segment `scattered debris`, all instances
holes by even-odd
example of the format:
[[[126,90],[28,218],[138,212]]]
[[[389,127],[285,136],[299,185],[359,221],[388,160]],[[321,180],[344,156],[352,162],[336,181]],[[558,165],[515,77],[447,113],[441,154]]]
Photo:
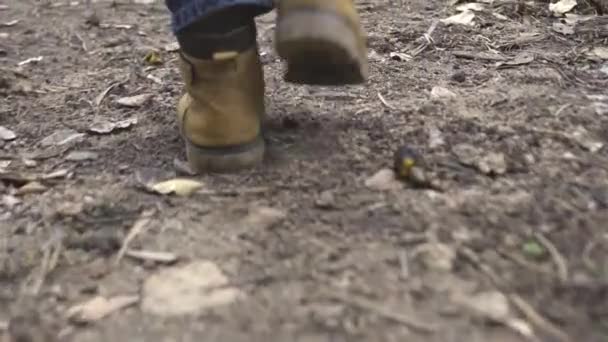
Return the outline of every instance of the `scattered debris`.
[[[127,251],[128,251],[130,243],[140,234],[146,229],[152,218],[156,210],[147,210],[142,212],[138,219],[134,223],[126,237],[124,239],[121,247],[116,257],[115,264],[118,265],[121,261]]]
[[[574,26],[562,23],[557,22],[552,24],[552,30],[558,33],[565,35],[571,35],[575,34]]]
[[[608,60],[608,47],[598,46],[599,47],[595,47],[588,52],[587,54],[588,56],[593,58],[597,58],[601,60]]]
[[[214,262],[203,260],[198,260],[183,266],[178,266],[162,270],[145,280],[142,290],[143,297],[141,305],[142,312],[162,316],[179,316],[199,313],[206,309],[228,305],[245,296],[243,292],[237,288],[229,286],[229,280]]]
[[[182,160],[178,158],[174,158],[173,163],[173,165],[178,174],[181,174],[189,176],[196,176],[198,172],[194,171],[187,161]]]
[[[21,21],[17,19],[9,21],[8,22],[0,23],[0,27],[11,27],[16,25]]]
[[[52,326],[51,322],[42,315],[40,313],[38,309],[28,300],[26,305],[19,307],[18,312],[13,314],[10,318],[5,327],[3,322],[0,328],[0,332],[5,331],[7,334],[0,334],[2,336],[2,340],[8,342],[57,342],[55,329]]]
[[[161,56],[159,52],[155,51],[151,51],[146,54],[144,58],[144,62],[150,65],[154,65],[155,66],[164,64]]]
[[[83,13],[84,20],[86,25],[92,26],[99,27],[101,23],[101,20],[97,12],[93,7],[89,5],[85,10]]]
[[[503,153],[490,152],[480,157],[475,164],[478,170],[484,174],[489,175],[504,175],[507,170],[507,166],[505,156]]]
[[[11,141],[17,138],[17,136],[15,132],[3,126],[0,126],[0,140],[9,141]]]
[[[99,107],[103,101],[112,90],[117,87],[127,82],[127,80],[117,82],[113,83],[105,89],[95,98],[94,102],[97,107]]]
[[[387,101],[379,91],[377,94],[377,95],[379,99],[384,106],[389,109],[395,110],[396,108]]]
[[[474,11],[466,10],[460,13],[444,19],[441,19],[441,22],[447,25],[461,25],[472,26],[474,25],[474,21],[475,15],[473,12]]]
[[[457,97],[457,94],[446,88],[438,86],[434,86],[436,87],[433,87],[430,94],[432,99],[448,99]]]
[[[167,52],[175,52],[179,50],[180,48],[179,44],[178,42],[175,42],[168,44],[164,46],[164,50]]]
[[[170,264],[174,263],[178,260],[178,256],[172,253],[166,252],[160,252],[141,250],[128,250],[125,255],[134,259],[146,261],[152,261],[157,263]]]
[[[414,58],[410,55],[405,53],[397,52],[391,52],[389,55],[389,56],[392,60],[401,61],[408,61],[413,59]]]
[[[546,251],[544,247],[536,241],[532,240],[533,241],[528,241],[523,244],[522,248],[522,252],[523,252],[525,256],[536,259],[542,258],[546,256]]]
[[[115,131],[127,129],[138,123],[137,117],[134,117],[127,119],[116,122],[103,121],[95,123],[87,130],[91,133],[100,134],[100,135],[113,133]]]
[[[6,208],[11,209],[15,207],[17,205],[21,204],[22,202],[20,199],[14,196],[10,195],[3,195],[2,198],[1,202]]]
[[[579,125],[580,126],[575,127],[570,136],[576,142],[582,147],[593,153],[597,152],[604,147],[604,143],[601,141],[591,136],[590,132],[587,131],[584,127]]]
[[[474,315],[494,322],[501,323],[519,333],[526,338],[534,338],[534,332],[531,326],[526,322],[515,317],[510,309],[509,300],[505,295],[497,291],[489,291],[480,293],[470,296],[456,296],[451,300]]]
[[[74,323],[82,324],[85,323],[89,323],[98,321],[113,313],[133,305],[139,302],[139,296],[135,295],[126,295],[122,296],[118,296],[110,298],[109,299],[99,296],[80,304],[78,304],[68,309],[66,313],[67,318]]]
[[[56,146],[60,146],[68,144],[74,142],[81,141],[85,136],[85,134],[76,131],[72,129],[61,129],[46,137],[40,142],[41,146],[45,147]]]
[[[332,191],[324,191],[316,198],[315,203],[316,207],[323,209],[330,209],[335,208],[335,203],[336,201],[334,195]]]
[[[419,259],[420,262],[427,268],[431,270],[442,271],[452,271],[456,257],[456,251],[451,246],[438,242],[430,242],[418,246],[413,250],[411,256]]]
[[[557,2],[549,4],[549,10],[553,13],[558,16],[562,16],[567,13],[573,10],[577,5],[577,0],[561,0]]]
[[[19,188],[16,193],[18,195],[24,195],[42,193],[48,190],[48,188],[42,184],[36,181],[33,181]]]
[[[563,283],[566,283],[569,279],[569,275],[568,266],[566,261],[564,257],[550,240],[540,233],[536,233],[534,236],[543,247],[548,251],[552,258],[554,262],[556,267],[559,280]]]
[[[190,196],[198,190],[204,187],[204,183],[190,179],[180,178],[169,180],[158,183],[152,186],[151,189],[154,192],[164,195],[174,194],[180,196]]]
[[[35,63],[37,63],[43,60],[44,57],[43,56],[39,56],[37,57],[33,57],[22,61],[17,64],[19,66],[24,66],[28,64]]]
[[[345,303],[358,308],[370,311],[379,316],[401,324],[415,331],[423,333],[435,333],[439,328],[434,324],[408,316],[404,314],[392,311],[388,307],[388,306],[381,303],[376,303],[363,297],[348,293],[344,293],[336,291],[327,291],[326,293],[327,297],[337,299]]]
[[[94,152],[88,151],[73,151],[68,154],[65,158],[68,161],[80,161],[95,160],[98,158],[98,154]]]
[[[139,95],[121,98],[117,100],[117,103],[123,106],[130,107],[139,107],[143,105],[149,100],[151,99],[153,95],[151,94],[141,94]]]
[[[287,213],[283,210],[275,208],[262,206],[252,206],[249,211],[246,217],[242,220],[241,224],[245,227],[247,227],[251,230],[255,229],[262,230],[268,229],[278,223],[282,221],[287,217]]]
[[[597,102],[592,105],[594,105],[596,114],[601,116],[608,115],[608,103]]]
[[[443,134],[441,130],[435,126],[431,126],[427,128],[428,138],[428,144],[430,149],[434,149],[444,145],[446,144]]]
[[[71,172],[67,169],[60,169],[47,174],[46,174],[41,177],[44,180],[48,180],[62,178],[67,177],[70,173]]]
[[[386,168],[379,171],[371,177],[365,180],[365,186],[371,189],[382,191],[384,191],[401,188],[401,184],[397,178],[395,172],[390,169]]]
[[[506,159],[503,153],[492,152],[486,153],[479,149],[469,144],[460,144],[453,147],[452,151],[456,156],[461,164],[473,167],[482,173],[488,175],[502,175],[506,173],[507,169]]]
[[[504,69],[505,68],[519,66],[529,64],[535,60],[535,58],[533,54],[526,53],[522,53],[508,60],[504,61],[500,61],[496,63],[496,67]]]

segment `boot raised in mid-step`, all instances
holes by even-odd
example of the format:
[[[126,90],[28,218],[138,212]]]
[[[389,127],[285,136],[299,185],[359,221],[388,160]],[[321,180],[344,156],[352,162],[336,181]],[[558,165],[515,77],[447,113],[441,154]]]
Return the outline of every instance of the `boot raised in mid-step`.
[[[188,161],[192,169],[198,172],[234,172],[253,167],[262,162],[264,154],[264,143],[261,133],[261,121],[264,115],[264,80],[258,52],[255,25],[252,23],[225,34],[207,35],[192,33],[179,37],[182,50],[180,54],[180,70],[185,82],[186,93],[178,103],[178,120],[181,133],[185,141]]]
[[[285,75],[285,80],[293,83],[317,85],[342,85],[363,83],[367,79],[368,68],[365,37],[353,0],[280,0],[278,4],[278,20],[276,34],[276,48],[279,56],[287,61],[287,71]]]

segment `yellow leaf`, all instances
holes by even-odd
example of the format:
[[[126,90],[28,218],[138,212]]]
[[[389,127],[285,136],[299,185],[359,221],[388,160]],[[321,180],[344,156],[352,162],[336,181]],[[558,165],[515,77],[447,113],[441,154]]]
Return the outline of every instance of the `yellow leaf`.
[[[186,179],[180,179],[178,178],[158,183],[153,186],[152,190],[158,193],[166,195],[171,194],[175,194],[181,196],[188,196],[192,194],[198,190],[198,189],[202,188],[204,184],[197,181]]]
[[[160,55],[157,51],[149,51],[144,58],[144,61],[149,64],[154,65],[159,65],[163,63],[162,59]]]

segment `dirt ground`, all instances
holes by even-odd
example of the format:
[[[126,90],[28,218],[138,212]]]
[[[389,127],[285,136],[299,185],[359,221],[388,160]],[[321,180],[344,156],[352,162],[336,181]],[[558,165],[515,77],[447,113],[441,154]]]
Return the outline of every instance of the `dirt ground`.
[[[235,175],[188,175],[174,117],[174,105],[182,90],[167,13],[162,2],[95,1],[96,16],[82,3],[66,1],[4,0],[0,2],[0,131],[0,331],[8,341],[400,341],[608,341],[608,148],[604,146],[608,132],[608,20],[579,0],[577,23],[550,15],[547,2],[496,1],[475,14],[473,26],[438,22],[459,12],[445,0],[378,0],[356,1],[368,36],[371,71],[367,85],[338,88],[296,86],[282,81],[283,66],[273,49],[274,13],[259,18],[260,47],[267,83],[269,158],[259,169]],[[151,314],[142,304],[147,294],[142,289],[149,276],[199,260],[212,262],[229,278],[227,285],[243,294],[237,301],[187,315]],[[420,166],[434,186],[390,179],[394,152],[404,144],[420,152]],[[117,298],[133,299],[103,316],[76,321],[69,308],[96,297]],[[184,176],[204,184],[191,196],[161,195],[150,190],[149,184]],[[149,100],[126,107],[118,99],[151,93]],[[124,241],[128,242],[127,256],[118,261]],[[137,257],[138,250],[155,252]]]

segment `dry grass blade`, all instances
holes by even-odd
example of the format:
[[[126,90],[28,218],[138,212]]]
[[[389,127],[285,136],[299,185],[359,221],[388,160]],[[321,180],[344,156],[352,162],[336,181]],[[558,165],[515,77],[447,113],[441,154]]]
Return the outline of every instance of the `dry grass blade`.
[[[361,297],[351,294],[347,294],[336,291],[327,291],[326,296],[339,300],[346,304],[357,307],[361,309],[367,310],[382,317],[404,325],[413,330],[423,333],[432,333],[437,331],[437,326],[435,325],[416,320],[415,318],[407,316],[401,313],[394,312],[382,305]]]
[[[379,91],[377,94],[377,95],[381,102],[384,106],[390,109],[395,110],[396,108],[387,101]]]
[[[116,256],[115,265],[118,265],[124,256],[128,249],[130,244],[137,236],[143,232],[151,220],[151,218],[155,212],[153,209],[144,211],[133,225],[129,232],[123,241],[121,248]]]
[[[30,295],[37,295],[40,291],[48,274],[56,268],[63,249],[63,245],[60,239],[55,239],[50,242],[46,248],[44,248],[43,255],[41,262],[40,267],[35,270],[36,274],[32,273],[26,280],[25,284],[22,289],[22,291]],[[30,282],[32,282],[31,286],[26,285]]]
[[[540,233],[536,233],[534,236],[543,247],[547,249],[553,260],[556,265],[557,270],[559,279],[564,283],[568,281],[569,276],[568,267],[564,257],[558,250],[553,243]]]

